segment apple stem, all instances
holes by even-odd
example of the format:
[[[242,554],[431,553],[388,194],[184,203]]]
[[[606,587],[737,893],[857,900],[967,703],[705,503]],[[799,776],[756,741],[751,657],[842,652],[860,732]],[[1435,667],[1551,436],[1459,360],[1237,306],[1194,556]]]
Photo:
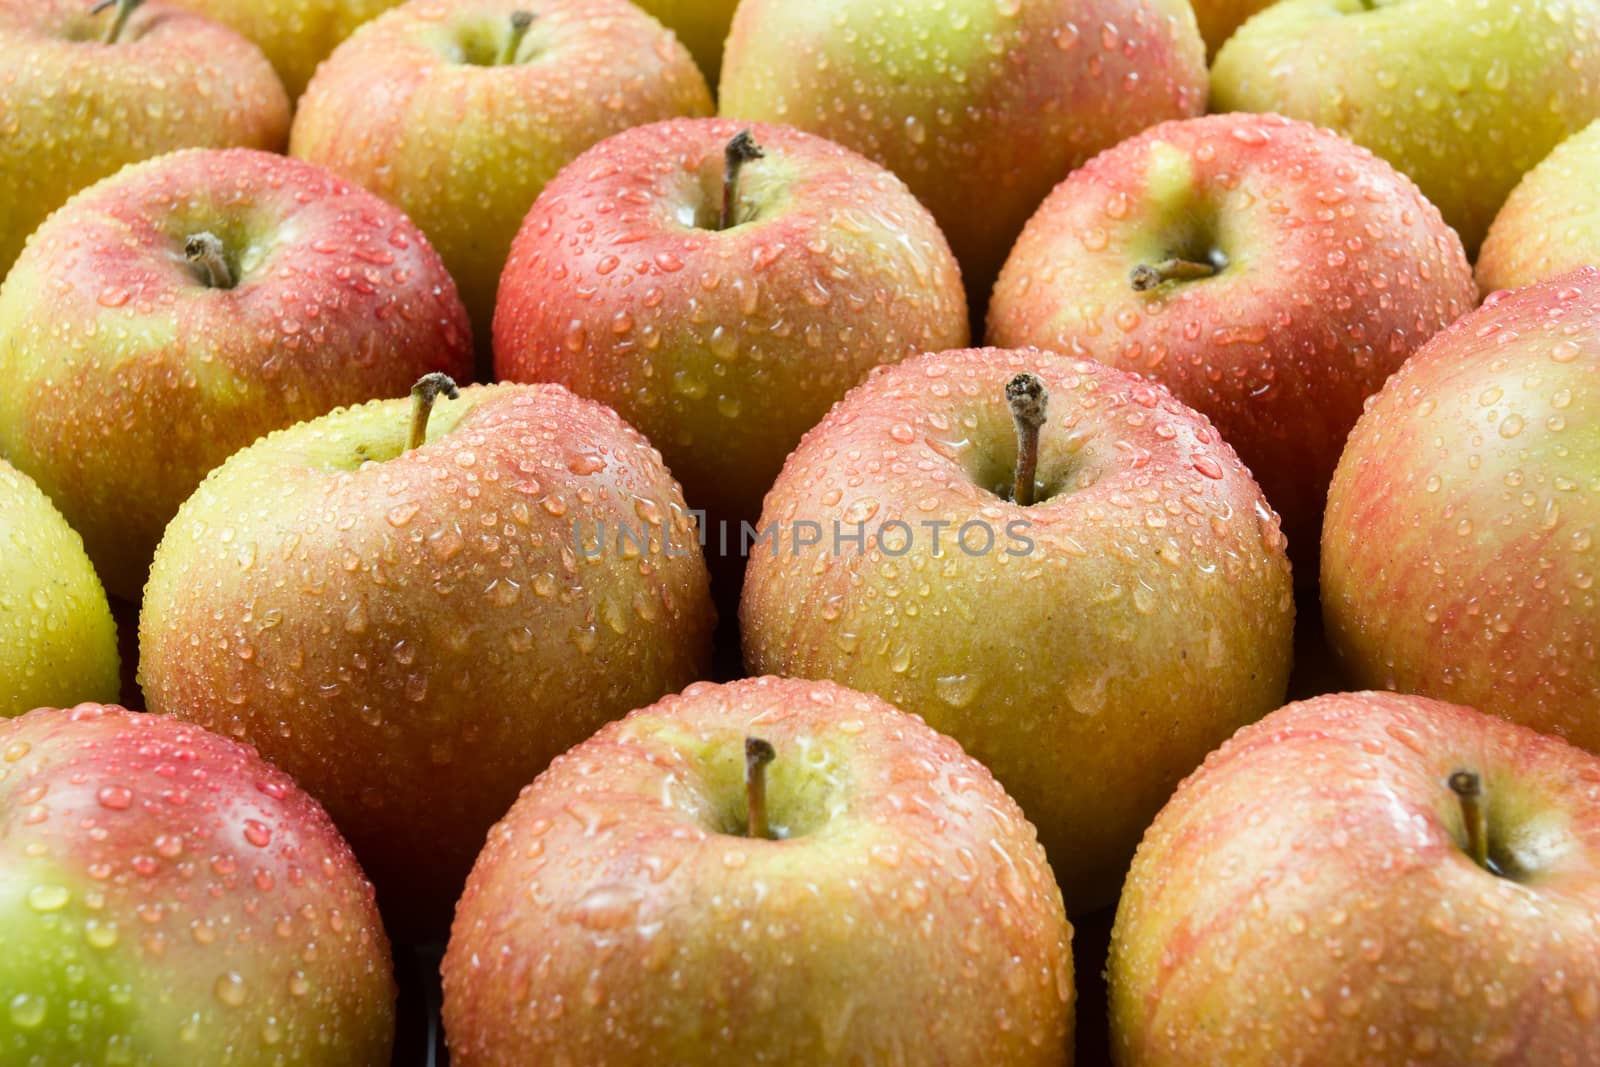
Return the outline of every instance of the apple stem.
[[[1448,782],[1450,788],[1456,795],[1461,808],[1467,839],[1467,851],[1475,863],[1487,870],[1493,871],[1488,850],[1487,814],[1482,800],[1483,794],[1480,776],[1467,770],[1458,770],[1450,775]]]
[[[738,195],[738,178],[743,165],[750,161],[763,158],[765,154],[762,148],[754,141],[751,131],[747,129],[735,135],[726,145],[722,204],[719,229],[725,230],[734,225]]]
[[[115,14],[102,39],[103,44],[114,44],[118,42],[132,14],[143,4],[145,0],[100,0],[90,10],[91,15],[97,15],[108,9],[115,8]]]
[[[411,391],[413,402],[412,420],[408,440],[407,451],[414,450],[425,443],[428,423],[434,403],[441,394],[450,399],[457,399],[460,395],[455,381],[444,372],[432,372],[419,379]]]
[[[225,257],[223,241],[210,232],[200,232],[189,237],[185,244],[185,254],[187,261],[200,267],[209,286],[215,289],[232,289],[236,283]]]
[[[1140,292],[1151,290],[1169,280],[1195,280],[1215,276],[1226,264],[1226,260],[1217,254],[1211,262],[1200,262],[1179,258],[1170,258],[1154,264],[1140,264],[1131,273],[1131,283],[1134,290]]]
[[[511,31],[500,58],[499,65],[512,65],[516,63],[518,53],[536,16],[531,11],[519,10],[511,14],[510,19]]]
[[[767,816],[766,791],[766,767],[776,758],[775,748],[766,740],[748,736],[745,740],[745,779],[748,812],[747,835],[752,838],[773,839]]]
[[[1014,419],[1018,441],[1018,456],[1014,474],[1013,499],[1018,505],[1031,506],[1036,500],[1035,482],[1040,432],[1045,422],[1048,405],[1048,392],[1043,382],[1031,372],[1021,372],[1010,379],[1005,388],[1006,397]]]

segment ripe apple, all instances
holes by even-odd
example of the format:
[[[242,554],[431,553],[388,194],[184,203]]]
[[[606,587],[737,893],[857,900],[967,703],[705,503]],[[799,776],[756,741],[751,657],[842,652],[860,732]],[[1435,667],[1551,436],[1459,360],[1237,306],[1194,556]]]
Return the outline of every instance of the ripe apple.
[[[28,478],[0,459],[0,719],[53,703],[116,699],[121,684],[117,632],[105,592],[83,548],[82,541],[39,488]]]
[[[1356,685],[1396,689],[1468,704],[1600,752],[1600,593],[1595,584],[1600,531],[1600,271],[1592,267],[1495,297],[1417,352],[1374,399],[1355,428],[1332,482],[1322,546],[1322,603],[1331,644]]]
[[[1182,785],[1145,835],[1120,900],[1108,966],[1114,1060],[1125,1067],[1207,1064],[1554,1064],[1600,1062],[1600,854],[1600,760],[1565,744],[1465,708],[1415,696],[1332,694],[1283,708],[1230,740]]]
[[[251,147],[276,151],[284,146],[290,126],[289,99],[261,50],[231,30],[161,2],[119,0],[113,5],[85,0],[0,0],[0,206],[0,278],[10,268],[31,232],[74,193],[132,163],[185,147]]]
[[[1558,145],[1546,158],[1524,176],[1496,216],[1481,249],[1476,265],[1477,279],[1484,295],[1499,289],[1513,289],[1558,276],[1586,265],[1600,265],[1600,193],[1593,178],[1600,169],[1600,119]]]
[[[401,207],[426,232],[458,282],[486,356],[498,283],[513,236],[541,189],[565,164],[605,137],[640,124],[677,116],[710,114],[712,98],[691,56],[661,25],[624,0],[413,0],[363,26],[323,64],[299,104],[291,139],[293,155],[327,166]]]
[[[1493,217],[1518,180],[1564,138],[1600,115],[1600,4],[1582,0],[1281,0],[1248,21],[1218,52],[1212,73],[1212,110],[1277,112],[1341,132],[1408,174],[1460,235],[1469,254],[1475,254]]]
[[[348,404],[405,393],[418,377],[435,369],[467,378],[474,364],[470,327],[450,276],[419,230],[395,208],[317,167],[263,152],[198,150],[170,155],[127,170],[79,195],[40,228],[0,291],[0,448],[35,479],[84,537],[90,555],[113,594],[136,601],[167,522],[210,470],[263,434]]]
[[[278,432],[230,458],[182,507],[156,555],[142,610],[140,679],[150,707],[250,741],[324,803],[361,858],[397,931],[422,937],[441,932],[486,831],[548,761],[610,720],[704,676],[714,621],[705,566],[679,489],[646,441],[609,410],[552,385],[472,387],[428,417],[436,393],[454,391],[448,380],[430,375],[412,400],[375,401]]]
[[[761,501],[799,437],[874,366],[923,352],[965,345],[969,327],[959,268],[929,213],[892,174],[850,151],[789,128],[689,118],[638,128],[601,142],[553,180],[527,217],[506,265],[495,323],[496,376],[505,381],[555,381],[612,407],[660,448],[691,505],[734,524],[759,517]]]
[[[1110,903],[1140,834],[1181,777],[1232,731],[1281,705],[1289,674],[1294,610],[1291,575],[1277,518],[1244,467],[1210,425],[1161,386],[1098,363],[1045,352],[984,349],[925,355],[879,370],[842,400],[796,449],[767,498],[761,522],[773,535],[752,549],[740,611],[745,653],[751,672],[829,679],[880,695],[954,737],[994,772],[1038,828],[1073,914]]]
[[[309,1067],[381,1067],[388,1064],[395,1026],[394,989],[388,944],[367,879],[323,810],[283,774],[246,747],[175,720],[87,703],[69,710],[41,709],[0,724],[0,872],[0,1057],[6,1064],[294,1064]]]
[[[1200,114],[1206,105],[1205,52],[1189,4],[1180,0],[909,0],[892,4],[837,0],[743,0],[737,11],[725,52],[718,105],[723,116],[794,125],[856,150],[893,170],[932,211],[962,265],[971,299],[981,306],[1016,235],[1053,186],[1095,153],[1162,120]]]
[[[177,6],[192,10],[229,26],[261,47],[283,82],[291,98],[300,97],[319,63],[359,26],[400,3],[404,0],[169,0]]]
[[[825,682],[758,677],[724,685],[700,684],[613,724],[552,764],[492,831],[459,906],[443,966],[445,1030],[457,1067],[538,1063],[719,1065],[732,1063],[1065,1065],[1071,1062],[1073,984],[1070,925],[1034,829],[990,774],[950,739],[880,700]]]
[[[738,0],[635,0],[637,5],[671,29],[692,54],[709,84],[716,86],[720,72],[723,49]]]
[[[1165,123],[1103,153],[1059,185],[1028,224],[1003,270],[989,309],[989,343],[1010,347],[1037,346],[1092,358],[1156,379],[1209,418],[1249,468],[1280,515],[1296,565],[1312,580],[1327,484],[1364,401],[1423,342],[1477,304],[1477,290],[1459,239],[1410,181],[1381,160],[1333,133],[1276,116],[1232,114]]]

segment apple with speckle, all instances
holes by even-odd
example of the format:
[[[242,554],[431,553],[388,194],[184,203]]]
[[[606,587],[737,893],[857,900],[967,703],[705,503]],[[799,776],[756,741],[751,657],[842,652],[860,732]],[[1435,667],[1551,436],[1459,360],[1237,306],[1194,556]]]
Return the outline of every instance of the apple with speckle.
[[[607,727],[557,761],[527,789],[493,831],[460,903],[443,965],[445,1026],[453,1063],[466,1067],[539,1063],[719,1065],[904,1063],[1064,1067],[1072,1061],[1073,983],[1070,928],[1048,863],[1025,816],[986,770],[950,739],[878,699],[828,683],[767,677],[719,685],[700,683]]]
[[[1496,296],[1425,346],[1378,393],[1353,431],[1330,488],[1322,545],[1321,600],[1330,644],[1355,685],[1417,693],[1472,706],[1600,752],[1600,589],[1595,580],[1600,554],[1600,268],[1588,268]]]
[[[758,518],[763,496],[801,435],[877,364],[967,344],[969,326],[959,267],[930,215],[893,174],[852,152],[791,128],[686,118],[638,128],[604,141],[567,167],[545,190],[522,226],[502,279],[495,323],[496,374],[503,381],[555,381],[612,407],[659,447],[690,503],[732,526]]]
[[[158,0],[0,0],[0,177],[0,278],[10,268],[31,232],[74,193],[132,163],[185,147],[245,147],[276,151],[284,147],[290,128],[290,101],[261,49],[228,28]]]
[[[112,594],[136,602],[167,523],[210,470],[262,435],[346,405],[405,393],[429,371],[470,378],[474,355],[467,315],[445,266],[419,230],[394,207],[320,168],[269,153],[240,149],[181,151],[125,170],[75,197],[41,228],[0,289],[0,451],[42,486],[79,532]]]
[[[1039,830],[1070,910],[1077,915],[1111,903],[1140,834],[1182,777],[1231,732],[1282,704],[1290,666],[1294,608],[1291,574],[1279,522],[1246,469],[1209,423],[1160,385],[1105,365],[1041,350],[980,349],[924,355],[875,371],[804,437],[766,499],[761,522],[774,536],[751,553],[740,610],[744,653],[751,672],[828,679],[881,696],[952,736],[993,772]]]
[[[1600,762],[1569,744],[1464,707],[1416,696],[1367,692],[1325,695],[1283,708],[1236,735],[1179,788],[1144,837],[1118,906],[1108,966],[1114,1061],[1123,1067],[1189,1067],[1196,1064],[1546,1065],[1600,1063]]]
[[[418,941],[441,935],[486,831],[550,760],[607,722],[706,675],[715,618],[706,567],[680,490],[646,440],[608,409],[551,384],[457,388],[446,376],[432,374],[418,383],[412,399],[373,401],[274,433],[232,457],[209,476],[174,519],[155,558],[140,615],[140,680],[150,707],[251,742],[323,803],[362,859],[396,935]]]
[[[1038,346],[1096,359],[1163,382],[1183,401],[1206,415],[1243,459],[1281,517],[1300,576],[1312,585],[1327,484],[1364,402],[1425,341],[1476,305],[1477,291],[1460,239],[1409,179],[1368,151],[1329,131],[1272,115],[1229,114],[1162,124],[1100,155],[1060,184],[1029,222],[1001,274],[989,309],[988,342],[1007,347]]]
[[[244,746],[184,722],[87,703],[67,710],[46,708],[0,723],[0,1050],[0,1060],[14,1065],[99,1063],[151,1067],[183,1063],[236,1064],[242,1067],[386,1067],[395,1032],[395,989],[387,940],[368,881],[324,811],[283,773]]]

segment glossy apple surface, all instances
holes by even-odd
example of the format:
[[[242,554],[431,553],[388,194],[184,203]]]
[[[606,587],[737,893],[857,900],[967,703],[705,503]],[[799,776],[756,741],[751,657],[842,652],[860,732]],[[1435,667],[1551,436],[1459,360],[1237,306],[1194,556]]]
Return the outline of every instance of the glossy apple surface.
[[[659,447],[691,505],[733,522],[758,518],[762,500],[800,436],[875,365],[967,343],[969,327],[959,268],[930,215],[895,176],[854,153],[794,129],[705,119],[672,121],[631,130],[594,147],[548,185],[521,228],[502,279],[495,325],[496,373],[501,380],[554,381],[611,406]],[[747,128],[763,155],[737,167],[735,209],[725,229],[721,220],[726,147]]]
[[[604,723],[704,676],[714,619],[705,566],[678,488],[648,443],[607,409],[553,386],[473,387],[436,408],[421,446],[408,449],[409,402],[378,401],[280,431],[237,454],[211,475],[177,515],[156,557],[140,618],[140,679],[150,707],[252,742],[326,805],[374,880],[394,928],[417,936],[441,932],[486,831],[547,762]]]
[[[398,206],[427,233],[457,282],[486,352],[499,280],[513,236],[542,188],[566,164],[603,138],[649,121],[712,112],[711,95],[691,56],[661,25],[625,0],[413,0],[361,27],[322,65],[299,104],[292,134],[292,153],[340,173]],[[513,42],[513,15],[535,15],[522,38]]]
[[[82,541],[39,488],[26,476],[0,459],[0,719],[46,705],[117,699],[120,683],[117,631],[103,587],[83,549]]]
[[[962,265],[971,298],[981,305],[1018,232],[1052,187],[1092,155],[1157,122],[1201,113],[1206,105],[1205,51],[1188,4],[1172,0],[913,0],[894,4],[835,0],[746,0],[738,7],[725,52],[718,105],[722,116],[796,126],[853,149],[896,172],[935,216]]]
[[[1562,742],[1455,705],[1412,696],[1359,693],[1327,695],[1283,708],[1230,740],[1184,783],[1146,834],[1120,901],[1108,967],[1115,1062],[1126,1067],[1205,1064],[1554,1064],[1595,1062],[1600,1046],[1600,761]],[[1466,810],[1448,782],[1458,770],[1477,776],[1490,867],[1478,865],[1469,847]]]
[[[1460,240],[1409,180],[1371,153],[1330,132],[1272,115],[1213,115],[1160,125],[1098,156],[1059,185],[1027,226],[1007,262],[990,305],[988,341],[1005,347],[1038,346],[1099,360],[1165,383],[1178,398],[1205,414],[1240,455],[1282,517],[1292,555],[1312,579],[1328,482],[1365,399],[1427,339],[1476,305],[1477,291]],[[1204,269],[1139,290],[1132,275],[1176,260]]]
[[[324,811],[286,776],[246,747],[176,720],[87,703],[69,710],[43,709],[0,723],[0,1018],[0,1060],[13,1065],[119,1064],[143,1067],[201,1063],[262,1067],[385,1067],[396,1023],[389,947],[368,882]]]
[[[0,0],[0,173],[0,277],[14,263],[30,233],[75,192],[117,172],[122,166],[185,147],[247,147],[276,151],[286,144],[290,123],[289,98],[259,48],[225,27],[155,0],[131,14],[115,43],[102,43],[116,12],[91,13],[92,0]]]
[[[1034,829],[989,773],[952,741],[876,698],[822,682],[758,678],[723,685],[699,684],[608,727],[557,761],[529,787],[492,833],[459,906],[444,966],[444,1020],[454,1063],[466,1065],[578,1062],[590,1064],[867,1063],[1031,1065],[1061,1067],[1071,1061],[1073,983],[1070,926]],[[753,736],[772,745],[764,796],[774,837],[749,836],[745,741]]]
[[[1600,537],[1600,271],[1593,267],[1495,297],[1424,347],[1385,385],[1355,428],[1333,480],[1322,546],[1322,604],[1331,644],[1356,685],[1418,693],[1477,707],[1600,752],[1600,591],[1594,584]]]
[[[804,438],[766,499],[761,525],[775,524],[775,538],[753,549],[740,608],[744,651],[751,672],[823,678],[878,694],[953,737],[992,770],[1038,828],[1073,913],[1109,904],[1142,831],[1178,781],[1233,730],[1282,704],[1291,657],[1292,581],[1279,524],[1249,474],[1211,426],[1160,386],[1095,362],[1042,352],[987,349],[927,355],[876,371]],[[1020,372],[1036,374],[1050,392],[1035,474],[1038,501],[1022,506],[1009,495],[1019,448],[1005,387]]]
[[[434,370],[469,379],[474,355],[466,313],[438,255],[401,212],[322,169],[261,151],[180,152],[127,170],[79,195],[43,226],[0,288],[0,374],[10,384],[0,395],[0,450],[38,481],[80,533],[112,593],[137,601],[157,543],[173,515],[211,469],[265,433],[374,397],[405,396],[419,376]],[[186,244],[202,233],[217,238],[225,277],[185,258]]]
[[[1484,296],[1498,289],[1513,289],[1552,278],[1584,266],[1600,265],[1600,190],[1594,178],[1600,171],[1600,119],[1561,143],[1519,182],[1492,223],[1476,264],[1476,275]]]

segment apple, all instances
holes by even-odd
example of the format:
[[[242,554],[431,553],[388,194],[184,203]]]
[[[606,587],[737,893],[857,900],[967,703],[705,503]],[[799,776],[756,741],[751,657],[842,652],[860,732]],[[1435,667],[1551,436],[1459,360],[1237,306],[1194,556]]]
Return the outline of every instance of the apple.
[[[542,188],[563,166],[608,135],[658,119],[711,113],[711,95],[691,56],[660,24],[623,0],[413,0],[361,27],[321,66],[299,105],[291,137],[292,155],[329,167],[401,207],[427,233],[457,281],[486,355],[499,279],[514,234]]]
[[[966,345],[969,326],[959,269],[932,217],[891,173],[850,151],[794,129],[687,118],[637,128],[597,144],[550,183],[523,223],[502,278],[495,324],[496,375],[504,381],[555,381],[612,407],[660,448],[690,503],[732,526],[758,518],[762,498],[803,433],[874,366],[923,352]]]
[[[1206,45],[1208,57],[1213,57],[1227,39],[1245,22],[1257,12],[1270,5],[1273,0],[1194,0],[1194,9],[1199,30]]]
[[[0,1059],[9,1064],[294,1064],[306,1067],[382,1067],[388,1063],[396,1024],[389,947],[368,882],[324,811],[283,774],[248,748],[186,723],[87,703],[69,710],[46,708],[0,724],[0,970]]]
[[[0,720],[47,704],[116,699],[121,686],[118,635],[105,592],[83,548],[82,541],[34,482],[0,459]]]
[[[1600,588],[1595,587],[1600,532],[1600,271],[1592,267],[1492,298],[1416,353],[1375,398],[1352,433],[1332,483],[1322,545],[1322,603],[1330,642],[1355,685],[1417,693],[1473,706],[1600,752]]]
[[[453,1063],[461,1067],[539,1063],[719,1065],[729,1063],[1066,1065],[1071,1062],[1073,983],[1070,927],[1043,851],[1023,814],[987,771],[947,737],[876,698],[823,682],[758,677],[723,685],[701,683],[611,725],[550,765],[492,831],[458,908],[443,966],[444,1022]]]
[[[951,735],[994,772],[1039,830],[1072,914],[1110,903],[1140,834],[1181,778],[1232,731],[1282,704],[1290,667],[1294,609],[1291,574],[1278,521],[1244,467],[1203,417],[1176,401],[1164,387],[1096,362],[1046,352],[987,349],[924,355],[874,372],[803,439],[767,497],[760,525],[767,539],[753,545],[740,609],[745,658],[752,672],[828,679],[879,695]]]
[[[486,831],[548,761],[610,720],[704,676],[714,621],[705,566],[680,491],[649,444],[608,409],[552,385],[471,387],[429,416],[435,397],[455,392],[447,377],[428,376],[411,400],[374,401],[281,431],[238,453],[212,473],[174,519],[155,558],[140,618],[140,680],[150,707],[251,742],[325,804],[374,881],[394,930],[416,940],[441,933]]]
[[[1244,461],[1281,517],[1296,564],[1312,582],[1327,484],[1364,400],[1427,339],[1476,305],[1477,291],[1461,242],[1411,182],[1379,158],[1330,132],[1276,116],[1232,114],[1165,123],[1103,153],[1059,185],[1025,228],[1002,273],[989,309],[988,342],[1007,347],[1038,346],[1096,359],[1163,382],[1182,400],[1207,416]]]
[[[896,3],[861,3],[857,0],[744,0],[737,10],[725,52],[718,103],[723,116],[797,126],[853,149],[893,170],[932,211],[961,263],[973,304],[983,304],[1009,248],[1033,211],[1055,185],[1090,156],[1159,121],[1200,114],[1206,105],[1206,55],[1189,4],[1180,0],[909,0]]]
[[[1250,20],[1219,51],[1213,64],[1211,106],[1214,111],[1276,112],[1330,128],[1367,147],[1411,177],[1460,235],[1469,254],[1475,254],[1493,217],[1520,178],[1562,140],[1600,115],[1600,5],[1584,0],[1280,0]]]
[[[359,26],[404,1],[400,0],[169,0],[177,6],[194,11],[229,26],[261,47],[281,78],[291,98],[300,97],[319,63]]]
[[[1481,249],[1476,266],[1477,279],[1484,296],[1498,289],[1514,289],[1556,276],[1586,265],[1600,265],[1600,200],[1593,177],[1600,167],[1600,119],[1558,145],[1547,157],[1523,177],[1496,216]]]
[[[739,0],[635,0],[637,5],[672,30],[692,54],[710,85],[716,85],[719,76],[724,45]]]
[[[290,103],[281,84],[260,49],[229,29],[161,2],[144,4],[139,0],[0,0],[0,167],[0,278],[12,266],[30,233],[75,192],[119,171],[124,165],[185,147],[250,147],[276,151],[285,145],[290,126]]]
[[[1356,693],[1327,695],[1285,707],[1236,735],[1184,783],[1144,836],[1119,904],[1108,965],[1114,1061],[1124,1067],[1206,1064],[1558,1064],[1600,1062],[1600,854],[1600,760],[1559,741],[1458,706],[1416,696]]]
[[[306,163],[251,150],[194,150],[134,166],[80,194],[42,226],[0,289],[0,437],[0,450],[39,482],[81,534],[108,587],[116,596],[137,600],[162,531],[208,471],[268,431],[378,396],[403,395],[420,375],[436,370],[467,378],[474,365],[470,326],[449,274],[420,231],[399,212],[371,194]]]

